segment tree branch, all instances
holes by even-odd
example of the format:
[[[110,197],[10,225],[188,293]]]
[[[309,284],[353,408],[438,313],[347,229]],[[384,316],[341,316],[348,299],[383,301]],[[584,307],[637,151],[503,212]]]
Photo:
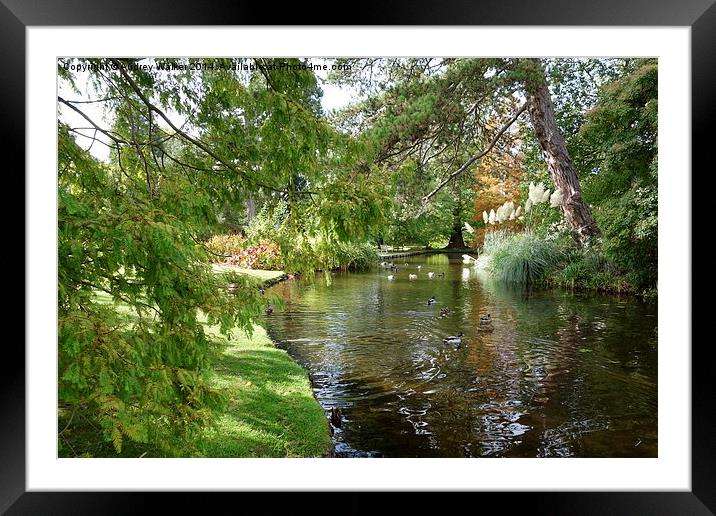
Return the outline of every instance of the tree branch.
[[[473,156],[467,161],[457,170],[451,174],[433,189],[430,193],[423,197],[423,202],[427,201],[440,191],[443,187],[463,172],[476,161],[489,153],[496,144],[499,139],[506,131],[519,117],[527,108],[527,103],[524,103],[517,111],[509,121],[504,125],[500,129],[493,138],[487,148],[479,154]]]
[[[110,60],[116,65],[121,75],[149,110],[158,114],[175,132],[210,156],[227,169],[239,174],[242,178],[252,183],[257,186],[263,187],[273,191],[281,191],[273,187],[258,182],[251,178],[244,172],[235,167],[234,165],[226,161],[210,149],[208,145],[191,136],[176,126],[167,116],[162,110],[155,106],[141,90],[117,59]]]
[[[112,140],[118,145],[123,144],[129,144],[126,141],[114,135],[110,132],[100,127],[86,115],[86,114],[76,107],[70,102],[59,96],[58,97],[58,101],[63,104],[64,104],[84,118],[88,122],[96,129],[107,136]]]

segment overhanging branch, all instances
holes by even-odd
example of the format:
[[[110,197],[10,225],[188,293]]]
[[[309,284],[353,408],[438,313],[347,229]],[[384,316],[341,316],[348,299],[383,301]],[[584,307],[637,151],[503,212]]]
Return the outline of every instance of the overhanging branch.
[[[517,111],[508,122],[505,123],[495,135],[485,150],[478,154],[473,156],[464,163],[461,167],[451,174],[433,189],[430,193],[423,197],[422,201],[426,202],[436,194],[451,181],[461,174],[475,162],[483,157],[493,149],[499,139],[527,108],[527,103],[524,103]]]

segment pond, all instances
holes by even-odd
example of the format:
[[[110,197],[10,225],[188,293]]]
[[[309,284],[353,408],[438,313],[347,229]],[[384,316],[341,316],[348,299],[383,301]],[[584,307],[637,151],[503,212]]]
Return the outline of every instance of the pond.
[[[556,290],[531,290],[509,287],[490,281],[483,271],[462,263],[461,254],[431,254],[393,260],[400,268],[392,282],[383,268],[361,273],[336,273],[327,278],[319,275],[313,282],[289,281],[275,286],[269,291],[283,299],[283,306],[266,317],[267,329],[273,340],[309,371],[315,395],[328,415],[333,407],[340,409],[341,421],[333,436],[337,457],[657,457],[657,307],[634,299]],[[480,316],[492,316],[494,331],[478,332]],[[444,337],[464,333],[460,345],[443,343]]]

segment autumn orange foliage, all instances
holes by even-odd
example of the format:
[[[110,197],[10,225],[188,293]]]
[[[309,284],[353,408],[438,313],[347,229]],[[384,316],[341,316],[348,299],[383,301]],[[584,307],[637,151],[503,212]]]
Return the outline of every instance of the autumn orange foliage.
[[[484,226],[483,221],[483,211],[488,213],[510,200],[517,205],[521,205],[519,185],[524,173],[523,162],[523,157],[521,153],[493,152],[482,158],[479,165],[474,171],[474,188],[477,193],[474,206],[474,219],[478,222],[473,240],[473,247],[478,248],[483,245],[485,232],[498,228],[503,230],[516,231],[521,230],[521,223],[517,221],[505,221],[499,224]]]

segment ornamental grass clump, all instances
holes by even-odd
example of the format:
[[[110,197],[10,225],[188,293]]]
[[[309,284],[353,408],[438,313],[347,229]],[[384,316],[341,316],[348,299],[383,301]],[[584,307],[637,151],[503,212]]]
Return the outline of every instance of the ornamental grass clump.
[[[500,280],[511,283],[534,284],[540,282],[553,270],[558,266],[563,257],[563,251],[555,243],[546,241],[531,233],[524,233],[511,236],[493,247],[491,254],[491,271],[493,276]]]

